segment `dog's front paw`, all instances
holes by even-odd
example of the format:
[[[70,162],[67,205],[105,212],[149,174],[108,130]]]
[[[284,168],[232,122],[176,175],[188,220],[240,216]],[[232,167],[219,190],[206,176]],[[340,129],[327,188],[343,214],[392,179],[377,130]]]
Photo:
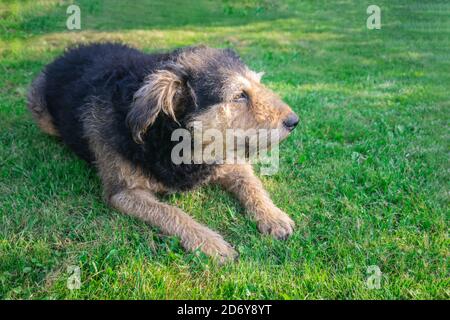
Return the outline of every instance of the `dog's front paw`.
[[[228,243],[221,237],[214,237],[216,238],[205,239],[204,243],[198,248],[203,252],[208,255],[218,260],[219,263],[222,264],[232,261],[236,260],[238,256],[238,252]]]
[[[198,249],[207,255],[217,260],[219,264],[223,264],[227,262],[235,260],[238,256],[238,254],[229,243],[228,243],[217,233],[211,230],[206,228],[202,228],[201,232],[196,232],[195,235],[192,234],[184,239],[182,242],[184,247],[189,250],[193,251]]]
[[[293,232],[295,225],[294,221],[286,214],[278,208],[273,209],[275,210],[271,210],[270,214],[266,214],[259,217],[257,221],[258,228],[261,233],[273,236],[277,239],[287,239]]]

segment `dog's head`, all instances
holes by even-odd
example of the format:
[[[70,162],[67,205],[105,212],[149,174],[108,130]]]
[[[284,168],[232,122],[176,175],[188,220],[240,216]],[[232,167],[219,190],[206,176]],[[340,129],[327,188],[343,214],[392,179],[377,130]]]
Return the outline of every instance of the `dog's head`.
[[[262,73],[258,73],[251,70],[243,63],[235,52],[229,49],[216,49],[201,46],[181,49],[174,54],[171,60],[163,64],[161,68],[148,76],[143,86],[135,93],[134,104],[129,112],[127,120],[136,143],[143,143],[143,136],[145,132],[155,121],[160,114],[183,127],[188,128],[192,127],[193,123],[201,123],[203,130],[216,129],[223,133],[228,129],[238,129],[242,130],[257,129],[278,130],[280,140],[286,137],[295,127],[299,121],[297,115],[276,94],[261,83]]]

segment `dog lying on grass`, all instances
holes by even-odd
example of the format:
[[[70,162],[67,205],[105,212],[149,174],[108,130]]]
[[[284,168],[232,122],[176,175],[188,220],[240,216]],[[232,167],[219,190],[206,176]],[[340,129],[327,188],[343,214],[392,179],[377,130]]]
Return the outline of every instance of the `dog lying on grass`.
[[[165,234],[179,236],[183,247],[190,251],[198,249],[222,262],[234,259],[238,253],[219,234],[200,224],[180,209],[158,201],[157,193],[185,191],[207,183],[218,183],[237,197],[263,234],[269,234],[278,239],[284,239],[293,233],[294,223],[286,214],[275,206],[249,164],[199,163],[175,164],[170,157],[175,143],[170,134],[179,127],[191,130],[193,121],[200,122],[204,128],[215,128],[222,132],[231,128],[247,129],[252,128],[277,129],[284,139],[297,124],[299,119],[286,104],[260,83],[260,75],[250,70],[231,49],[214,49],[202,46],[184,48],[168,53],[147,54],[120,44],[104,43],[79,46],[71,49],[53,62],[34,80],[28,95],[28,107],[43,132],[60,137],[78,156],[95,165],[102,180],[105,200],[121,212],[137,217],[162,230]]]

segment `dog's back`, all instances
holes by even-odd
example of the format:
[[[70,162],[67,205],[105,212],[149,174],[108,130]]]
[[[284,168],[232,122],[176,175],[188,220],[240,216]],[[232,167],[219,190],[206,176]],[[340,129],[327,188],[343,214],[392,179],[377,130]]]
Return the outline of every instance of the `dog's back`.
[[[145,76],[164,56],[160,55],[147,55],[124,45],[107,43],[81,46],[69,50],[46,67],[44,71],[34,80],[28,95],[28,106],[34,118],[42,130],[51,135],[60,136],[65,143],[81,157],[89,162],[93,160],[83,133],[83,127],[81,118],[92,105],[90,100],[94,97],[109,102],[114,101],[114,105],[106,103],[105,106],[118,109],[118,114],[125,114],[132,99],[132,95],[137,89]],[[127,84],[121,87],[121,83]]]

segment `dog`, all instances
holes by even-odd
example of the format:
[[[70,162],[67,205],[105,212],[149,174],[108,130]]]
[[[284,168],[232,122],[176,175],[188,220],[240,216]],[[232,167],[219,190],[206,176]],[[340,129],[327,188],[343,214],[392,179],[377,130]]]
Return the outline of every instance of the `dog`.
[[[261,74],[250,70],[233,50],[197,46],[178,49],[171,52],[147,54],[123,44],[115,43],[94,43],[71,48],[47,66],[32,83],[28,96],[28,108],[40,128],[46,133],[58,137],[80,157],[96,167],[102,182],[104,200],[114,208],[159,228],[164,234],[178,236],[184,249],[192,251],[199,250],[223,263],[235,259],[238,255],[235,249],[218,234],[195,220],[178,208],[158,201],[157,194],[186,191],[208,183],[218,184],[236,196],[262,233],[284,240],[293,233],[294,222],[288,215],[274,205],[259,179],[255,175],[251,164],[209,163],[174,163],[170,156],[175,142],[171,140],[171,134],[178,128],[192,129],[192,123],[199,122],[206,128],[213,128],[222,131],[232,128],[248,129],[252,128],[277,129],[284,139],[297,125],[299,118],[276,94],[261,84]]]

